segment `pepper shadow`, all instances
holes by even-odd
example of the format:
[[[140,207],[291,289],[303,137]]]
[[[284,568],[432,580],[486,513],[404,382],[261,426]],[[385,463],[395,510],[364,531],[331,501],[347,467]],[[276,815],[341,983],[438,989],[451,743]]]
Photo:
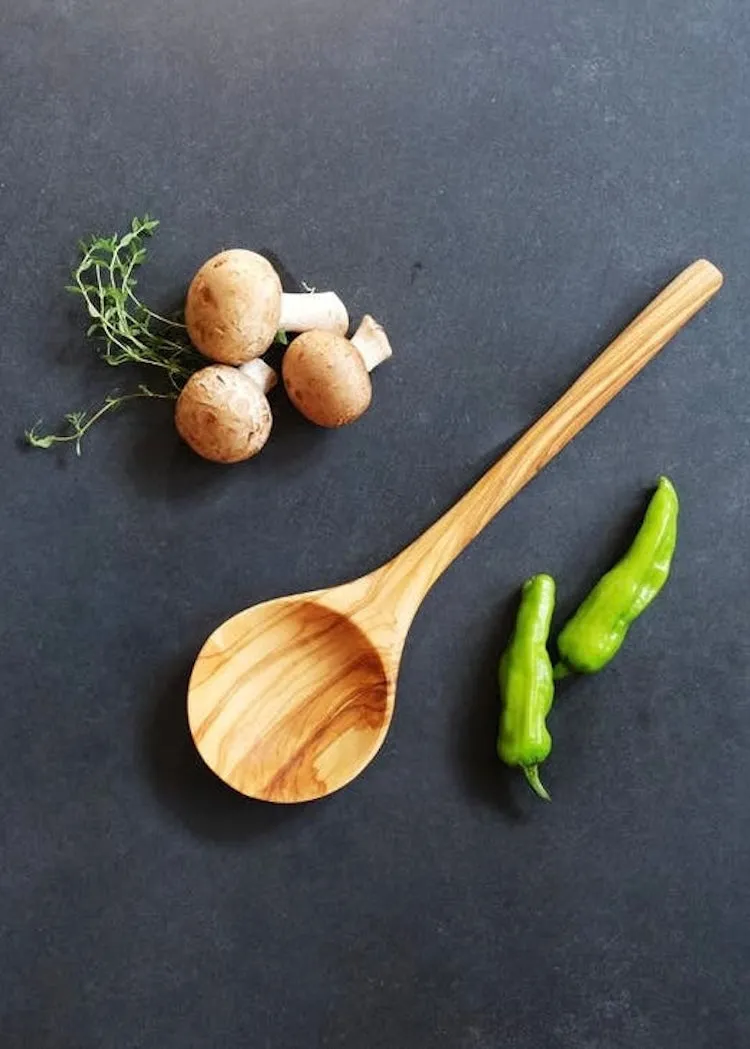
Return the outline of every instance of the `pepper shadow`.
[[[518,593],[513,593],[490,615],[482,617],[481,634],[475,634],[476,650],[464,680],[459,680],[458,691],[460,698],[451,735],[453,755],[467,794],[471,799],[500,812],[514,822],[525,822],[529,817],[528,810],[518,801],[522,791],[529,791],[519,771],[505,766],[497,757],[496,744],[500,706],[497,677],[498,659],[511,634],[518,605]]]
[[[550,653],[554,664],[559,658],[556,643],[556,639],[561,629],[572,616],[596,584],[626,553],[634,540],[656,486],[656,476],[653,484],[635,494],[629,506],[611,513],[612,521],[608,533],[604,537],[592,535],[586,546],[586,551],[592,551],[592,556],[584,572],[575,572],[573,587],[566,584],[558,586],[557,601],[550,636]],[[575,679],[575,674],[556,683],[556,694],[563,694]]]
[[[308,805],[276,805],[250,799],[233,790],[215,775],[201,759],[190,734],[186,710],[187,689],[193,660],[183,659],[164,676],[150,697],[142,716],[137,739],[137,755],[158,801],[197,838],[219,844],[243,843],[284,828],[303,817],[309,819],[313,812]]]

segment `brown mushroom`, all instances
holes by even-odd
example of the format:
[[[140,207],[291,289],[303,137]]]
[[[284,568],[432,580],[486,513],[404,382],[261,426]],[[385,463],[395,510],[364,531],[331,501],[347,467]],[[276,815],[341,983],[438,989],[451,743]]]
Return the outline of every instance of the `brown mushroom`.
[[[266,394],[276,382],[276,374],[259,358],[239,368],[222,365],[212,365],[199,370],[190,377],[179,395],[175,410],[175,425],[182,439],[198,454],[207,459],[222,463],[240,462],[256,455],[266,443],[272,427],[272,416]]]
[[[371,400],[372,390],[369,372],[393,353],[384,329],[370,316],[366,314],[351,341],[326,331],[309,331],[295,338],[284,355],[282,366],[283,380],[290,399],[297,409],[311,421],[323,427],[339,427],[355,421],[368,409]]]
[[[298,332],[313,329],[323,329],[345,334],[350,324],[346,308],[334,292],[283,294],[280,280],[272,265],[262,256],[244,249],[231,249],[216,255],[203,264],[191,282],[186,299],[185,318],[189,337],[199,351],[212,360],[227,364],[240,364],[261,356],[270,346],[279,330]]]

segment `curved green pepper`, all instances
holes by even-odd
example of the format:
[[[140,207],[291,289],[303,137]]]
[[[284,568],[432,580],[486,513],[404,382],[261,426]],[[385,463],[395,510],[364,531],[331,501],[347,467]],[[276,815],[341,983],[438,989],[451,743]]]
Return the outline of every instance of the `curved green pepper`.
[[[554,690],[552,666],[546,647],[555,603],[555,582],[549,575],[532,576],[524,585],[513,635],[500,660],[498,678],[503,707],[500,719],[497,746],[498,757],[508,766],[521,767],[531,787],[541,797],[549,801],[549,796],[540,780],[538,767],[550,754],[552,742],[545,720],[553,702]]]
[[[676,490],[667,477],[661,477],[638,532],[628,552],[596,585],[561,631],[557,643],[561,661],[555,668],[555,680],[564,677],[571,671],[589,674],[599,671],[612,659],[621,647],[634,620],[651,604],[667,580],[676,543],[679,503]]]

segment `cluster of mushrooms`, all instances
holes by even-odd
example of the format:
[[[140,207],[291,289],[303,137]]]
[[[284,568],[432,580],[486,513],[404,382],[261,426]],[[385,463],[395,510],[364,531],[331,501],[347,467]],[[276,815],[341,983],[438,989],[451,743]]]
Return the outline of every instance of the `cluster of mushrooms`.
[[[350,323],[346,308],[335,292],[283,294],[280,279],[271,264],[262,256],[245,249],[231,249],[212,257],[198,270],[188,290],[184,317],[190,339],[201,354],[215,363],[192,374],[181,392],[175,408],[175,424],[180,435],[196,453],[214,462],[233,463],[251,458],[263,448],[271,432],[272,414],[267,396],[278,380],[275,372],[262,358],[280,331],[300,333],[289,345],[282,360],[283,382],[292,404],[310,421],[322,427],[339,427],[355,421],[369,406],[372,394],[369,372],[392,353],[385,331],[370,315],[365,316],[351,340],[346,338]]]

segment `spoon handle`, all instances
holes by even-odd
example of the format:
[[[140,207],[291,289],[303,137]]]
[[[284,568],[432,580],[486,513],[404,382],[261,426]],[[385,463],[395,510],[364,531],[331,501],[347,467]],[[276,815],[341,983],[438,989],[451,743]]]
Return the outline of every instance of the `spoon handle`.
[[[414,614],[429,588],[458,555],[511,499],[548,464],[607,403],[619,392],[708,301],[722,287],[722,273],[707,260],[697,260],[671,282],[594,361],[562,396],[476,484],[440,519],[384,568],[386,573],[398,586],[399,604],[404,612]]]

